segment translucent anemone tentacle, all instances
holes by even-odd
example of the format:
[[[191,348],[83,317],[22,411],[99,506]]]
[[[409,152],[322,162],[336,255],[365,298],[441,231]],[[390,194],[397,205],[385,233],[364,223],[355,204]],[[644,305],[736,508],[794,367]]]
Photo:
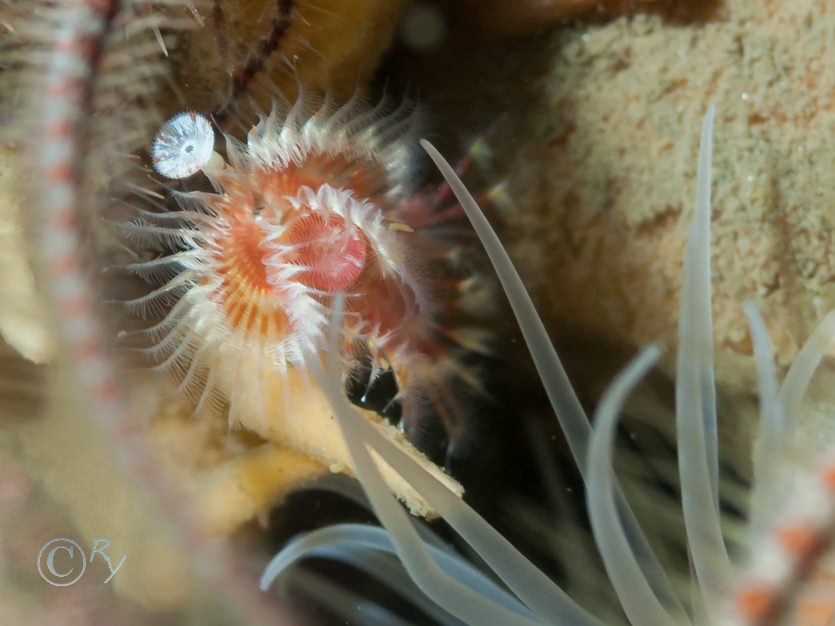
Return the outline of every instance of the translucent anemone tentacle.
[[[353,592],[343,584],[338,584],[325,577],[306,570],[301,570],[294,573],[281,588],[286,597],[296,597],[300,595],[313,599],[320,606],[343,620],[345,624],[362,624],[362,626],[414,626],[414,621],[402,618],[396,613],[375,602],[365,599]],[[456,620],[448,623],[440,622],[443,626],[461,626],[462,622]]]
[[[657,360],[661,352],[658,346],[650,346],[633,359],[627,367],[619,373],[602,398],[598,408],[587,460],[587,478],[586,489],[590,520],[594,537],[607,572],[627,616],[632,624],[640,624],[644,626],[674,626],[675,620],[660,603],[648,581],[631,547],[618,512],[614,486],[613,455],[616,421],[626,397]]]
[[[379,557],[386,554],[395,554],[394,546],[385,530],[379,527],[359,524],[338,524],[307,533],[289,542],[270,562],[262,575],[260,583],[261,589],[265,590],[293,563],[304,558],[317,557],[330,558],[345,562],[374,576],[391,588],[398,591],[417,606],[443,623],[461,624],[458,620],[452,622],[446,613],[441,614],[436,605],[417,589],[407,576],[401,565],[389,559]],[[444,571],[483,596],[491,598],[508,609],[538,621],[518,600],[459,555],[423,541],[433,558]]]
[[[754,447],[754,482],[751,494],[751,532],[754,537],[768,532],[783,511],[779,504],[787,501],[798,476],[797,464],[793,460],[794,447],[797,430],[797,417],[801,412],[803,398],[828,346],[835,336],[835,311],[830,311],[821,321],[801,349],[790,367],[781,387],[771,399],[760,390],[761,420]],[[751,305],[753,311],[749,315],[749,320],[755,315],[751,325],[761,379],[763,375],[762,366],[771,370],[770,376],[775,376],[773,363],[760,364],[759,352],[768,349],[768,362],[772,360],[767,334],[755,308]],[[762,326],[761,330],[755,332],[756,326]]]
[[[452,168],[434,147],[427,140],[421,140],[421,145],[439,169],[472,223],[494,267],[518,322],[550,401],[559,420],[578,467],[584,472],[586,450],[590,433],[590,428],[588,420],[549,337],[544,325],[539,317],[523,283],[499,239],[469,193]]]
[[[690,555],[706,607],[716,606],[719,593],[728,586],[730,579],[730,564],[721,531],[718,501],[718,453],[713,356],[713,330],[711,300],[710,237],[710,167],[712,151],[712,128],[715,109],[711,104],[703,123],[699,157],[697,190],[693,219],[685,255],[676,382],[676,405],[677,441],[683,508]]]
[[[495,232],[471,195],[453,169],[438,151],[427,140],[420,140],[421,145],[439,169],[471,222],[489,257],[513,310],[526,343],[581,474],[585,474],[587,450],[591,433],[591,427],[536,309],[517,271]],[[650,549],[649,544],[633,512],[617,486],[618,508],[635,553],[656,593],[663,603],[683,621],[685,612],[668,578]]]
[[[400,558],[412,578],[421,590],[446,610],[472,626],[495,623],[529,626],[538,623],[512,612],[467,587],[445,573],[432,559],[406,514],[387,489],[366,447],[369,446],[410,483],[476,551],[514,593],[536,614],[550,624],[585,626],[602,626],[601,622],[580,607],[469,507],[382,435],[349,404],[342,391],[337,334],[344,296],[340,293],[333,305],[334,316],[329,329],[327,374],[323,371],[318,356],[307,353],[305,357],[306,365],[322,388],[333,408],[360,479],[378,516],[391,537]]]
[[[322,558],[347,564],[371,576],[391,590],[397,593],[431,618],[433,623],[437,623],[443,626],[461,626],[465,623],[443,610],[416,587],[400,563],[383,553],[346,542],[336,542],[329,545],[309,550],[303,557]],[[293,583],[302,569],[298,568],[283,575],[278,589],[283,590]],[[361,599],[354,595],[355,602]],[[363,619],[360,623],[366,624]]]
[[[778,385],[771,344],[767,330],[756,306],[751,302],[746,302],[743,307],[749,324],[757,367],[760,411],[760,421],[753,454],[754,478],[750,499],[750,529],[755,537],[768,529],[774,521],[777,513],[776,503],[785,501],[788,486],[785,459],[788,433],[783,406],[778,395]]]
[[[829,343],[835,338],[835,309],[826,315],[800,350],[787,373],[780,390],[780,397],[785,410],[786,428],[791,429],[793,423],[801,408],[802,399],[805,394],[812,377],[817,369]]]

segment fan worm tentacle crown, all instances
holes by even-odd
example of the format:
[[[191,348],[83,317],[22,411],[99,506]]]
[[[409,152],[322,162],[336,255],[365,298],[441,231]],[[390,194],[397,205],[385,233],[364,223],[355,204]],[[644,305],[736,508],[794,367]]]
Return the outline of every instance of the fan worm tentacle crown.
[[[306,378],[303,355],[321,350],[334,294],[346,293],[346,312],[342,332],[344,370],[347,377],[371,359],[370,387],[381,372],[392,369],[399,389],[389,404],[400,402],[405,426],[418,428],[431,409],[441,416],[451,437],[462,419],[447,389],[457,380],[474,387],[476,379],[459,358],[466,349],[485,349],[485,341],[457,321],[474,300],[479,280],[455,265],[460,254],[444,235],[445,220],[436,216],[456,213],[440,205],[434,193],[412,190],[414,113],[408,102],[388,113],[384,103],[368,110],[355,98],[339,108],[326,99],[318,108],[303,96],[284,113],[275,104],[269,115],[262,114],[243,142],[226,135],[226,160],[213,150],[210,122],[192,111],[173,117],[159,132],[151,152],[156,170],[167,178],[186,178],[201,170],[215,190],[174,193],[180,210],[155,213],[141,210],[141,218],[123,226],[132,243],[170,251],[169,255],[128,266],[157,287],[129,304],[140,313],[164,312],[162,319],[144,332],[152,341],[143,349],[158,369],[174,371],[182,381],[179,387],[198,403],[229,403],[230,422],[243,422],[247,416],[267,416],[279,406],[290,416],[305,401],[287,388]]]

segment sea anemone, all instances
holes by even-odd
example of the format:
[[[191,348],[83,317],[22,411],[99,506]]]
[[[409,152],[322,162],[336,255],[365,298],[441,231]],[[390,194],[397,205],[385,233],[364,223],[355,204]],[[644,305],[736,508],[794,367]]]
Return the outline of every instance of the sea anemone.
[[[717,419],[715,401],[710,274],[710,167],[714,110],[711,105],[703,123],[695,209],[685,258],[676,382],[676,415],[679,465],[688,554],[692,573],[692,606],[688,612],[678,601],[618,486],[612,467],[615,423],[626,397],[656,361],[661,349],[656,345],[645,349],[617,376],[599,403],[593,429],[581,407],[529,297],[501,243],[453,170],[427,141],[421,143],[449,183],[484,244],[510,302],[585,483],[591,529],[608,576],[630,623],[643,626],[674,624],[778,624],[793,612],[801,624],[822,624],[834,615],[831,599],[815,606],[824,612],[810,617],[809,609],[816,599],[806,601],[800,593],[831,545],[833,466],[825,457],[804,473],[791,453],[797,433],[787,416],[799,415],[801,401],[834,330],[833,315],[827,316],[797,357],[779,391],[767,333],[754,305],[746,305],[759,372],[761,424],[755,448],[755,479],[751,497],[748,558],[744,564],[730,562],[720,524]],[[603,624],[599,619],[573,601],[465,503],[457,499],[369,427],[344,398],[335,347],[342,303],[337,297],[328,341],[332,347],[323,366],[316,354],[306,353],[308,366],[327,393],[356,464],[358,477],[412,581],[437,605],[466,624]],[[369,454],[372,449],[415,486],[514,594],[484,582],[484,577],[427,543],[387,491]],[[288,545],[267,570],[261,584],[266,588],[282,568],[308,550],[325,550],[345,559],[346,547],[388,549],[385,537],[369,538],[369,530],[347,528],[326,530]]]

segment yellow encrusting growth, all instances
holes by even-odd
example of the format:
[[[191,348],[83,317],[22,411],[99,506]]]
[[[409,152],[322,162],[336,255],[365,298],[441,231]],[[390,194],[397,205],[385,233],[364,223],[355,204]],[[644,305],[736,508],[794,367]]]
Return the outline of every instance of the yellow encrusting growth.
[[[27,252],[24,236],[24,221],[23,212],[26,206],[26,196],[13,184],[15,161],[18,157],[18,151],[3,146],[0,150],[0,336],[23,357],[36,363],[44,363],[54,355],[56,348],[54,335],[48,322],[43,297],[37,290],[33,268]]]
[[[213,534],[226,535],[232,532],[242,523],[257,518],[264,522],[269,511],[283,500],[289,493],[327,472],[322,465],[309,457],[294,451],[265,445],[208,473],[194,494],[198,517],[204,520],[206,529]]]

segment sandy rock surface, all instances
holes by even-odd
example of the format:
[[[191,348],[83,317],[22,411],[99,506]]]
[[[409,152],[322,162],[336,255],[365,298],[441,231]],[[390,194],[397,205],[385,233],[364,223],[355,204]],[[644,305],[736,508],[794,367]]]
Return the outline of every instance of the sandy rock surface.
[[[540,130],[525,152],[542,165],[520,207],[509,219],[520,233],[511,247],[549,318],[639,346],[660,338],[670,347],[676,344],[682,258],[694,194],[699,123],[709,103],[717,104],[713,167],[713,283],[718,376],[724,387],[753,388],[752,351],[741,303],[750,298],[759,306],[771,333],[780,366],[788,365],[819,319],[835,305],[834,268],[829,254],[835,193],[830,174],[835,164],[835,106],[835,71],[827,60],[834,42],[835,6],[814,0],[788,3],[729,0],[706,23],[672,24],[657,16],[640,16],[562,33],[543,87],[534,126]]]

